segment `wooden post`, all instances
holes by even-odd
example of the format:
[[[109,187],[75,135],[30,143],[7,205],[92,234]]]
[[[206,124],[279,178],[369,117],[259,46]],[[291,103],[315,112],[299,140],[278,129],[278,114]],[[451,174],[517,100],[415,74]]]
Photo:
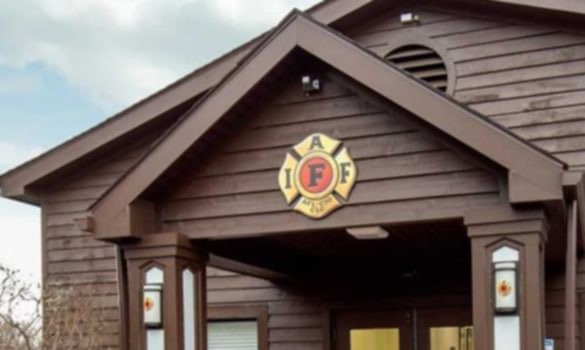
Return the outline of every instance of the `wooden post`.
[[[566,267],[565,276],[566,280],[565,291],[565,331],[564,335],[565,339],[565,350],[576,350],[576,334],[577,280],[577,201],[575,200],[569,205],[569,211],[567,229],[567,238]]]
[[[206,303],[205,268],[207,260],[207,254],[196,247],[184,236],[174,233],[146,235],[140,242],[123,246],[128,272],[128,289],[129,350],[144,350],[148,349],[165,350],[206,350]],[[144,287],[155,285],[162,289],[162,325],[149,328],[144,323],[145,310]]]
[[[465,220],[472,247],[473,316],[475,333],[475,350],[496,350],[503,345],[507,349],[530,350],[542,350],[544,341],[544,319],[545,315],[544,304],[544,247],[547,229],[545,214],[542,210],[519,211],[509,207],[498,207],[490,209],[476,210],[465,214]],[[496,315],[494,309],[495,287],[493,279],[493,264],[502,257],[517,262],[518,288],[519,292],[518,311],[511,315]]]

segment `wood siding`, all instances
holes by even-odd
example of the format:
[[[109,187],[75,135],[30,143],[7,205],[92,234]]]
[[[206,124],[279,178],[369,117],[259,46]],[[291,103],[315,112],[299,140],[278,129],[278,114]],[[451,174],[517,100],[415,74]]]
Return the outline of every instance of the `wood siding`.
[[[547,272],[545,304],[546,308],[546,336],[555,339],[555,349],[559,349],[564,350],[564,326],[565,304],[565,284],[564,271]],[[577,291],[578,295],[585,292],[585,258],[580,258],[578,265]],[[582,336],[580,331],[580,327],[577,327],[577,349],[582,349]],[[578,300],[577,321],[580,325],[583,314],[579,310],[580,297]]]
[[[413,9],[421,18],[421,24],[415,27],[400,25],[398,13],[394,13],[379,19],[353,33],[354,40],[384,57],[399,43],[408,42],[409,38],[424,44],[431,42],[455,68],[452,72],[451,83],[454,98],[566,162],[574,168],[585,169],[585,35],[565,33],[553,28],[535,26],[482,18],[470,15]],[[564,276],[562,271],[555,273],[547,279],[546,302],[547,336],[555,339],[555,349],[564,349]],[[584,291],[585,273],[581,259],[579,274],[579,290]]]
[[[197,167],[184,175],[187,183],[175,189],[168,198],[161,201],[161,213],[164,231],[177,231],[194,237],[211,233],[219,235],[257,235],[274,232],[292,232],[311,229],[334,222],[340,226],[376,224],[401,220],[444,219],[462,217],[464,208],[494,205],[500,202],[500,189],[497,176],[442,144],[441,138],[409,122],[416,118],[401,110],[385,110],[368,102],[347,87],[331,80],[324,82],[324,92],[311,98],[305,97],[300,88],[300,76],[285,84],[281,94],[265,105],[256,115],[252,114],[235,136],[212,153],[208,161],[198,162]],[[359,170],[356,186],[346,207],[319,221],[310,220],[289,210],[277,183],[279,169],[292,146],[316,131],[344,141]]]
[[[419,26],[404,26],[399,23],[399,13],[393,13],[357,30],[352,36],[356,41],[379,55],[384,56],[399,43],[417,42],[433,44],[455,68],[451,74],[453,97],[457,100],[488,117],[576,168],[585,168],[585,35],[565,33],[553,28],[535,26],[475,17],[470,15],[412,9],[422,18]]]
[[[106,191],[143,155],[156,136],[150,135],[125,148],[118,149],[115,155],[107,157],[74,176],[72,180],[56,186],[45,196],[42,210],[44,219],[43,256],[45,263],[45,286],[58,288],[84,285],[83,290],[92,290],[90,297],[97,300],[92,304],[102,308],[106,323],[103,328],[105,333],[100,339],[102,344],[114,350],[119,347],[119,315],[118,283],[116,250],[113,245],[95,240],[91,235],[80,231],[73,223],[73,219],[83,216],[87,209]]]
[[[471,206],[489,206],[500,202],[498,183],[494,176],[422,133],[420,129],[368,103],[346,88],[331,82],[320,97],[305,99],[294,83],[249,122],[237,138],[221,147],[211,160],[188,175],[194,179],[177,189],[162,207],[165,229],[192,232],[212,230],[230,233],[230,227],[246,228],[251,235],[260,222],[267,231],[287,221],[299,230],[316,224],[290,212],[277,188],[276,175],[288,148],[316,130],[345,141],[360,170],[359,183],[351,199],[353,205],[333,215],[331,220],[343,220],[344,214],[356,216],[405,215],[405,212],[429,213],[428,208],[435,208],[434,216],[449,216]],[[413,35],[430,40],[446,51],[455,68],[453,80],[454,97],[577,168],[585,168],[585,36],[563,33],[553,28],[542,28],[456,14],[420,10],[422,24],[416,27],[405,27],[400,24],[396,12],[362,27],[351,35],[356,41],[380,55],[386,55],[397,40]],[[110,316],[105,337],[113,349],[118,346],[118,305],[115,251],[111,245],[99,242],[75,228],[71,219],[79,216],[131,167],[145,150],[145,143],[117,153],[48,195],[43,206],[45,276],[47,285],[59,283],[79,283],[95,285],[95,297],[102,298]],[[269,341],[271,350],[322,349],[327,341],[324,331],[326,325],[321,304],[260,279],[209,268],[208,297],[210,306],[242,304],[267,304],[269,312]],[[557,340],[556,349],[562,349],[564,281],[560,272],[547,278],[547,335]],[[585,292],[585,264],[582,259],[579,268],[579,289]],[[424,215],[414,215],[412,219],[426,219]]]
[[[378,295],[349,296],[340,291],[347,291],[347,287],[325,288],[315,291],[306,290],[302,291],[253,277],[244,276],[213,268],[208,268],[208,308],[228,308],[232,306],[262,307],[268,309],[268,341],[270,350],[335,350],[329,332],[333,332],[332,325],[338,312],[355,309],[367,310],[373,307],[378,311],[386,309],[391,312],[397,309],[410,311],[413,306],[422,313],[439,307],[463,310],[471,319],[470,295],[461,293],[458,289],[448,288],[450,293],[460,293],[451,295],[439,294],[397,297],[390,298]],[[367,288],[375,289],[374,283]]]
[[[322,350],[324,343],[323,337],[324,327],[324,317],[322,305],[316,300],[311,300],[305,297],[282,288],[268,281],[252,277],[237,274],[208,267],[208,304],[210,308],[219,306],[240,305],[255,305],[267,307],[269,315],[268,324],[268,332],[269,350]]]
[[[188,234],[213,229],[226,234],[234,227],[241,230],[243,226],[252,236],[275,225],[285,227],[300,222],[317,228],[318,223],[291,212],[278,189],[277,174],[286,153],[292,146],[314,132],[322,132],[342,140],[348,148],[359,169],[358,183],[351,198],[351,206],[332,215],[325,220],[344,221],[343,217],[355,215],[358,210],[377,220],[382,216],[402,215],[438,206],[441,217],[461,216],[464,208],[493,205],[501,201],[497,176],[444,145],[435,134],[431,134],[404,120],[413,117],[397,111],[386,111],[368,102],[347,87],[329,80],[325,82],[323,93],[311,98],[305,97],[300,90],[297,78],[285,84],[282,92],[243,124],[242,130],[210,156],[210,160],[199,164],[184,176],[192,179],[177,187],[160,205],[165,231],[177,231]],[[268,337],[271,350],[324,349],[328,340],[325,313],[327,304],[260,279],[209,268],[208,287],[208,302],[210,307],[236,305],[260,305],[269,308]]]

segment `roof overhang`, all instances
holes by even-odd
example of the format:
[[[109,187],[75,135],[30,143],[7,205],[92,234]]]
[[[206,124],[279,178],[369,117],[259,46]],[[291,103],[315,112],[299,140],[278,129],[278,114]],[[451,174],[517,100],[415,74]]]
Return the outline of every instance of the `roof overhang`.
[[[83,158],[91,152],[104,146],[155,119],[178,105],[192,101],[219,83],[230,72],[235,69],[262,40],[268,34],[264,34],[243,45],[139,102],[93,128],[34,159],[0,176],[0,186],[3,190],[3,196],[27,202],[35,202],[36,198],[27,192],[27,187]],[[317,21],[329,25],[342,20],[352,14],[367,8],[374,8],[382,4],[387,7],[389,3],[400,3],[400,1],[360,0],[331,0],[320,3],[307,12]],[[585,15],[585,4],[572,0],[474,0],[469,2],[488,4],[499,3],[514,5],[520,7],[547,10],[574,15]]]
[[[558,11],[563,12],[576,14],[585,15],[585,4],[583,1],[575,0],[491,0],[491,1],[503,3],[523,6],[541,9]]]
[[[246,57],[262,40],[268,34],[265,33],[215,60],[148,97],[142,100],[87,131],[49,151],[5,173],[0,176],[0,186],[2,190],[2,196],[33,204],[36,199],[27,190],[28,186],[69,165],[97,149],[104,146],[155,119],[166,112],[203,94],[216,85]],[[336,0],[322,2],[307,11],[317,20],[328,25],[369,4],[375,0]]]
[[[274,68],[296,49],[301,49],[361,84],[385,99],[399,106],[508,171],[510,203],[527,203],[557,201],[564,199],[562,181],[564,164],[485,118],[401,71],[382,59],[356,45],[351,41],[296,10],[269,36],[234,70],[214,89],[204,97],[186,117],[92,208],[93,228],[99,239],[114,239],[140,234],[133,224],[147,206],[138,198],[198,140],[204,136],[212,127]]]

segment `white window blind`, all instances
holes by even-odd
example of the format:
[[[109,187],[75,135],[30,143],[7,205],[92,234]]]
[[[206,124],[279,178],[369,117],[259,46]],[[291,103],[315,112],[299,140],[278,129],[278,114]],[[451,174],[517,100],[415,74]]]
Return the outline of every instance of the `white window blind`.
[[[208,350],[258,350],[258,335],[257,328],[258,326],[256,321],[246,321],[224,322],[225,321],[216,322],[210,321],[208,324]]]

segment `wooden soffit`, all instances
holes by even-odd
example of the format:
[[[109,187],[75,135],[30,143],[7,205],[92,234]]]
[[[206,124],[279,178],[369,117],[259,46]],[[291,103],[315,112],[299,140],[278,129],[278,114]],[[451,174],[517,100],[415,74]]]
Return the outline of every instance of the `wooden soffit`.
[[[252,89],[295,49],[301,49],[334,68],[391,102],[396,104],[507,170],[509,174],[509,195],[511,203],[517,203],[559,200],[563,198],[562,183],[563,164],[480,115],[462,106],[447,96],[411,77],[382,59],[363,49],[327,27],[322,25],[300,12],[292,12],[272,34],[268,37],[217,87],[204,97],[183,121],[167,134],[165,138],[99,201],[92,207],[93,227],[99,239],[112,239],[140,233],[132,228],[135,218],[132,208],[144,191],[152,184],[180,157]]]

